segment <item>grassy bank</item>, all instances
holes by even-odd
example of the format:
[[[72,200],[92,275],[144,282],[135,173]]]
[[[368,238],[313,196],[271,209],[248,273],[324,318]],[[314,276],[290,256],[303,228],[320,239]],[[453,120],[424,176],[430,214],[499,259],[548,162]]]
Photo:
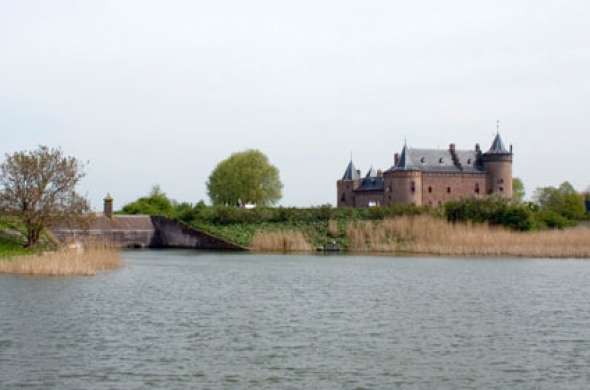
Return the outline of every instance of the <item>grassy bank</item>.
[[[105,246],[88,247],[84,250],[68,249],[61,249],[56,251],[0,258],[0,273],[43,276],[90,276],[94,275],[98,272],[114,269],[121,266],[121,261],[119,250]]]
[[[10,237],[2,236],[0,232],[0,258],[4,258],[9,257],[21,255],[31,254],[34,252],[31,250],[23,247],[21,242]]]

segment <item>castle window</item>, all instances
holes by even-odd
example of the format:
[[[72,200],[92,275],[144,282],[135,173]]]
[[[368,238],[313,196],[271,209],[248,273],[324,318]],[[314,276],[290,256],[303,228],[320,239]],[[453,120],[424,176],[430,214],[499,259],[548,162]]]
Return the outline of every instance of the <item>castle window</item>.
[[[428,187],[428,192],[431,193],[432,193],[433,190],[431,186]]]
[[[447,193],[451,193],[451,187],[447,187]]]
[[[499,190],[500,192],[504,192],[504,188],[502,187],[500,187]]]
[[[471,165],[472,161],[471,159],[468,159],[467,162],[468,165]]]
[[[504,184],[504,178],[503,180],[502,178],[498,180],[499,184]]]
[[[439,159],[439,163],[442,164],[443,164],[444,161],[442,157]]]
[[[416,192],[416,188],[415,183],[416,182],[412,181],[410,187],[411,192],[414,193]]]
[[[478,194],[480,193],[480,187],[479,183],[476,183],[475,186],[475,193]]]
[[[346,201],[346,195],[344,194],[342,194],[341,198],[341,202],[345,203]]]
[[[423,165],[425,162],[425,157],[422,157],[420,160],[420,161]]]

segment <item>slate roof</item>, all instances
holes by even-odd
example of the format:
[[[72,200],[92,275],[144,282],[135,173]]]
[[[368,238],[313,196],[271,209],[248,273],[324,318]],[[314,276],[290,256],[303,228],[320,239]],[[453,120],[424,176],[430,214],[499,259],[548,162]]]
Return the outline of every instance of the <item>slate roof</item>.
[[[360,185],[355,191],[355,192],[360,191],[383,191],[384,189],[384,182],[383,177],[366,177],[361,180],[361,184]]]
[[[356,168],[351,160],[348,165],[344,174],[342,178],[342,180],[356,180],[360,179],[360,176]]]
[[[510,153],[506,148],[502,139],[499,133],[497,133],[496,137],[495,137],[491,147],[486,153],[487,154],[508,154]]]
[[[478,164],[478,158],[476,150],[456,150],[455,154],[457,161],[454,160],[451,151],[447,149],[421,149],[404,146],[398,164],[391,168],[390,171],[401,170],[414,170],[426,172],[466,172],[479,173],[483,172],[483,168]]]

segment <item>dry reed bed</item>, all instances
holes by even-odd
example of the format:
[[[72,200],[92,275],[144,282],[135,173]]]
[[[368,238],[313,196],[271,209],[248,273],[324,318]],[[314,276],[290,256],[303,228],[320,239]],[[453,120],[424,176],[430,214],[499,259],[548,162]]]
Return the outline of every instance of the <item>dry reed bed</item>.
[[[92,276],[99,272],[114,269],[120,267],[122,263],[119,250],[115,248],[106,246],[97,246],[84,249],[61,249],[57,251],[34,255],[20,256],[7,259],[0,259],[0,273],[20,274],[24,275],[47,276]]]
[[[590,229],[585,227],[559,231],[555,230],[536,232],[517,232],[481,224],[452,224],[437,218],[426,216],[404,217],[377,222],[356,222],[348,225],[347,232],[350,251],[377,252],[405,252],[422,254],[453,255],[510,256],[548,258],[590,258]]]
[[[290,252],[304,252],[313,250],[312,245],[307,240],[301,231],[285,230],[283,231],[257,231],[250,245],[252,250],[259,251]]]

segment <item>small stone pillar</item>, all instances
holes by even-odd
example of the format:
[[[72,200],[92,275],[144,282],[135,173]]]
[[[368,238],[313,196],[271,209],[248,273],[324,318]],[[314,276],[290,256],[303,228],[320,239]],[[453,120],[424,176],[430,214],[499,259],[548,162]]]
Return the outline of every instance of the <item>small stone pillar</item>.
[[[113,215],[113,198],[109,195],[111,194],[107,194],[107,195],[104,199],[104,216],[110,219]]]

